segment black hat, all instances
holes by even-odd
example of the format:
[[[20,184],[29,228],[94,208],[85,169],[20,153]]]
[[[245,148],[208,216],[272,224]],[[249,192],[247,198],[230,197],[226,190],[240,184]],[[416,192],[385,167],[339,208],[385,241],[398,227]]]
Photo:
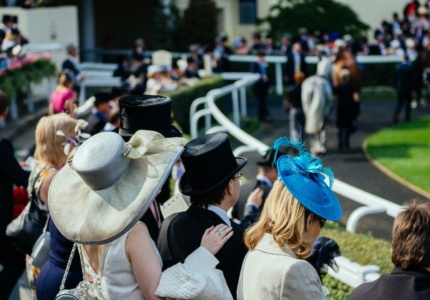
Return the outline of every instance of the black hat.
[[[130,96],[126,96],[119,99],[119,104],[121,115],[121,119],[119,133],[126,141],[138,130],[151,130],[161,133],[165,138],[174,137],[182,137],[181,131],[175,127],[171,125],[171,99],[163,96],[149,95],[134,95]]]
[[[2,18],[2,23],[5,23],[3,24],[7,23],[12,22],[12,16],[10,15],[3,15]]]
[[[17,15],[13,15],[12,17],[11,15],[11,21],[16,24],[18,23],[18,16]]]
[[[112,87],[111,92],[111,97],[114,98],[122,96],[126,94],[127,94],[127,92],[124,88],[120,87]]]
[[[97,105],[109,102],[112,98],[110,93],[108,92],[97,92],[99,93],[95,93],[94,96],[95,97],[94,106],[98,106]]]
[[[260,166],[264,166],[276,168],[276,162],[274,162],[276,150],[272,148],[270,148],[265,154],[262,159],[262,160],[256,162],[257,165]],[[279,151],[278,150],[277,157],[277,158],[281,157],[281,156],[289,154],[287,152]]]
[[[227,133],[215,133],[204,135],[193,140],[186,144],[184,151],[181,156],[181,159],[185,169],[185,172],[181,178],[179,184],[179,189],[183,194],[191,196],[200,195],[207,193],[219,187],[230,179],[247,164],[247,159],[242,157],[234,157]]]

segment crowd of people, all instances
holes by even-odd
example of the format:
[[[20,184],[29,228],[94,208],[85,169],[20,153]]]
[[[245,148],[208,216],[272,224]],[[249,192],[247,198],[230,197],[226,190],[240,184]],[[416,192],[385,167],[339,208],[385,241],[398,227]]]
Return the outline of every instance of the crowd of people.
[[[321,282],[321,265],[331,265],[333,257],[340,252],[333,240],[317,239],[327,220],[338,221],[342,215],[342,208],[331,188],[334,176],[330,169],[323,167],[321,159],[308,152],[299,140],[285,137],[277,139],[261,161],[256,183],[248,189],[241,185],[242,170],[247,164],[247,158],[234,156],[228,135],[224,133],[206,134],[187,142],[180,131],[170,123],[170,99],[162,96],[132,95],[119,98],[120,128],[90,136],[81,131],[86,123],[75,119],[63,112],[44,117],[38,123],[36,133],[35,163],[30,173],[24,171],[9,152],[0,153],[13,164],[14,173],[2,169],[2,177],[9,173],[8,185],[2,186],[11,192],[13,184],[29,187],[30,193],[36,191],[38,207],[49,215],[47,227],[51,235],[48,259],[39,270],[27,258],[27,274],[38,299],[52,299],[72,293],[106,299],[125,297],[132,299],[259,299],[269,296],[274,299],[326,299],[330,292]],[[399,214],[395,221],[392,258],[396,268],[390,275],[384,275],[374,283],[369,283],[359,287],[351,295],[351,299],[360,299],[363,294],[380,299],[425,299],[430,293],[429,249],[427,236],[430,211],[428,204],[413,203]],[[1,295],[5,300],[25,265],[25,256],[2,231],[2,247],[10,246],[10,254],[1,253],[2,276]],[[160,192],[179,159],[185,171],[180,175],[178,189],[184,197],[188,197],[189,208],[165,217],[161,210],[170,196],[163,200]],[[1,117],[7,114],[7,97],[0,93]],[[404,283],[409,287],[405,290],[387,293],[384,289]],[[235,208],[240,210],[234,219],[229,219],[228,210]],[[319,255],[319,250],[331,248],[327,255]],[[5,218],[4,228],[11,219],[9,213]],[[409,243],[415,247],[404,247]]]

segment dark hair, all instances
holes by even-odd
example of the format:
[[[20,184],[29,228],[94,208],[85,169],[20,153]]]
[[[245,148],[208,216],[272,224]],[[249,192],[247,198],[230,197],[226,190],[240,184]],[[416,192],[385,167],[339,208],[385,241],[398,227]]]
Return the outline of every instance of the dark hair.
[[[9,102],[7,97],[4,93],[0,91],[0,115],[4,113],[9,105]]]
[[[224,198],[225,194],[225,190],[229,184],[230,180],[224,184],[217,188],[207,193],[200,195],[190,196],[190,199],[191,205],[198,206],[196,207],[202,206],[206,209],[209,205],[220,204],[221,202]]]
[[[425,268],[430,266],[430,203],[421,203],[414,201],[411,203],[406,205],[404,210],[395,218],[393,230],[392,253],[391,259],[394,265],[404,270],[412,268]]]

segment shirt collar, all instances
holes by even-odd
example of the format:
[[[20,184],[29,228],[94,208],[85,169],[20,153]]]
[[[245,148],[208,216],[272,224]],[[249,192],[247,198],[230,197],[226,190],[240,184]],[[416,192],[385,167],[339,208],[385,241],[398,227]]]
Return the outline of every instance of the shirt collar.
[[[219,207],[213,205],[209,205],[207,209],[213,212],[219,216],[230,228],[231,226],[231,222],[229,218],[228,217],[227,212],[226,212],[222,209]]]

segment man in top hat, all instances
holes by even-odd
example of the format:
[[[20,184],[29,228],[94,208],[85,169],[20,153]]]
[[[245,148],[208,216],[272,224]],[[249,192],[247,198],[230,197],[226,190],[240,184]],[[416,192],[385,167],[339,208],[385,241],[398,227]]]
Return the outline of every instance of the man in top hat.
[[[93,108],[91,113],[88,117],[86,121],[88,122],[88,126],[85,128],[85,132],[90,133],[88,134],[94,135],[102,131],[107,122],[107,116],[110,110],[110,106],[111,94],[107,92],[99,92],[94,95],[95,99]]]
[[[176,137],[182,137],[181,131],[175,127],[171,125],[171,99],[163,96],[143,95],[133,95],[120,98],[119,102],[120,114],[120,126],[118,132],[123,138],[127,142],[135,132],[142,129],[155,131],[161,133],[165,138]],[[167,180],[163,186],[160,193],[157,195],[156,199],[141,219],[146,225],[152,239],[156,242],[159,234],[159,230],[163,217],[158,206],[170,198],[170,191],[169,180]]]
[[[259,213],[262,209],[265,201],[271,189],[274,182],[278,179],[278,175],[275,162],[274,161],[276,151],[272,148],[267,151],[262,159],[256,162],[258,168],[258,172],[254,180],[251,180],[241,186],[241,193],[238,201],[233,209],[232,216],[237,219],[244,221],[244,219],[251,222],[255,221]],[[258,204],[247,201],[249,196],[256,188],[260,188],[263,192],[262,197],[262,203]],[[284,152],[278,151],[277,158],[285,154]]]
[[[0,29],[6,34],[7,31],[12,28],[13,24],[12,16],[10,15],[3,15],[2,18],[2,24],[0,25]]]
[[[181,157],[185,172],[180,179],[179,188],[182,194],[190,196],[191,205],[187,211],[169,216],[162,224],[158,241],[158,245],[163,261],[163,267],[167,268],[172,265],[184,261],[187,256],[199,247],[202,235],[208,227],[224,223],[233,228],[233,235],[220,250],[216,256],[220,263],[217,268],[222,270],[231,293],[235,298],[242,263],[247,251],[243,241],[244,229],[230,220],[227,215],[227,211],[237,203],[240,193],[240,186],[241,170],[247,162],[246,158],[233,156],[227,133],[216,133],[202,136],[187,143]]]

